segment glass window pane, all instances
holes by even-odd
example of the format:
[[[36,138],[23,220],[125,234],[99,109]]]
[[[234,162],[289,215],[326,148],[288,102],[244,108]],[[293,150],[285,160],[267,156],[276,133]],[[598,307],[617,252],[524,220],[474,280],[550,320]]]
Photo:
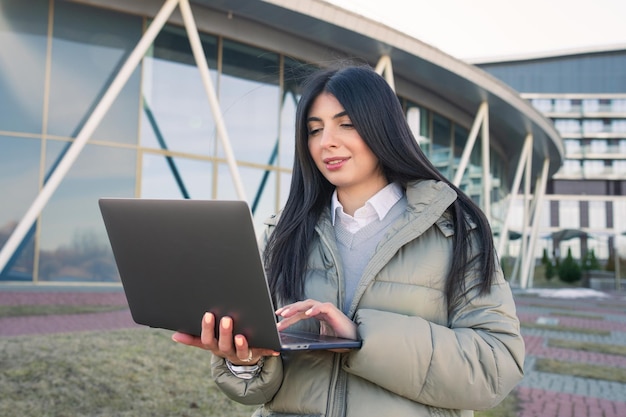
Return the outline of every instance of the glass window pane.
[[[582,149],[580,141],[576,140],[564,140],[565,148],[567,156],[568,155],[576,154],[580,154],[582,151]]]
[[[240,166],[238,167],[247,200],[251,206],[263,182],[264,176],[266,171],[262,169]],[[228,200],[231,199],[239,199],[233,178],[231,174],[229,166],[225,163],[220,163],[218,167],[218,181],[216,199]],[[262,221],[269,215],[276,212],[276,207],[268,207],[264,208],[259,208],[259,212],[266,213],[257,220]],[[275,194],[275,182],[272,183],[268,182],[262,194],[269,193],[270,198],[273,199]],[[267,202],[268,200],[262,200]]]
[[[278,140],[279,128],[278,124],[281,101],[279,85],[279,62],[278,55],[242,44],[225,40],[223,48],[223,71],[220,78],[220,102],[228,134],[236,160],[264,164],[269,164],[272,152]],[[221,145],[219,155],[224,155]]]
[[[417,142],[425,155],[430,155],[430,138],[426,136],[428,132],[423,129],[427,126],[427,115],[426,111],[418,106],[408,102],[407,121]]]
[[[49,2],[45,0],[24,1],[20,0],[3,0],[0,8],[0,131],[9,131],[39,133],[42,131],[44,87],[45,83],[45,68],[48,22],[48,8]]]
[[[86,281],[113,282],[119,279],[97,203],[100,197],[133,197],[135,188],[136,151],[132,150],[88,145],[83,150],[59,186],[42,213],[40,243],[39,277],[40,281]],[[62,143],[51,143],[48,147],[63,147]],[[59,149],[51,149],[54,155],[59,154]]]
[[[297,101],[299,100],[299,96],[295,96],[295,92],[288,92],[283,97],[283,101],[281,111],[281,122],[280,141],[279,152],[275,165],[286,168],[292,169],[294,161],[295,151],[295,125]]]
[[[143,111],[141,125],[141,146],[159,149],[166,149],[210,156],[216,154],[216,137],[214,120],[207,93],[202,82],[201,75],[191,51],[190,44],[184,29],[176,27],[168,26],[158,36],[149,56],[143,60]],[[201,35],[202,45],[210,71],[213,87],[216,88],[217,72],[217,39],[211,36]]]
[[[50,134],[68,137],[75,137],[100,101],[116,75],[141,37],[142,21],[140,17],[82,5],[70,2],[55,2],[50,89],[49,118],[48,130]],[[140,71],[136,69],[91,137],[93,139],[136,144],[138,128],[139,91]]]
[[[144,153],[142,161],[141,198],[179,198],[212,199],[212,177],[213,163],[204,161],[175,157],[167,157],[163,155]]]
[[[580,228],[580,209],[578,201],[571,201],[565,200],[559,202],[559,228]]]
[[[590,152],[593,153],[607,153],[608,151],[608,143],[606,140],[600,139],[595,139],[591,141],[590,146]]]
[[[449,120],[440,115],[435,113],[433,116],[433,142],[431,158],[432,161],[435,166],[445,177],[450,178],[451,152],[451,124]]]
[[[0,195],[5,196],[0,206],[0,248],[2,248],[36,197],[38,190],[41,145],[41,141],[37,140],[0,136]],[[32,280],[33,268],[33,234],[31,231],[26,237],[22,246],[17,249],[13,258],[9,262],[0,276],[0,280]]]
[[[602,229],[606,228],[606,202],[602,201],[589,201],[589,227],[593,229]]]
[[[568,99],[557,99],[554,101],[555,111],[558,112],[569,112],[571,109],[571,101]]]

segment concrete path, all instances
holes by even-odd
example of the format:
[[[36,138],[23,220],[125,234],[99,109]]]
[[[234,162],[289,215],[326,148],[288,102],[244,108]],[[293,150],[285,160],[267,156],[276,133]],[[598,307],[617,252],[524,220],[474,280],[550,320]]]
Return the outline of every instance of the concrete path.
[[[551,291],[527,291],[515,290],[515,296],[521,324],[551,323],[572,328],[604,330],[606,335],[589,335],[580,332],[538,329],[522,326],[522,332],[526,343],[527,357],[525,364],[525,377],[515,390],[520,402],[518,417],[626,417],[626,384],[540,372],[535,369],[536,360],[543,358],[626,369],[626,356],[602,354],[583,351],[549,347],[548,339],[561,339],[620,345],[626,345],[626,293],[604,293],[580,291],[568,294]],[[68,304],[120,306],[120,310],[105,313],[0,318],[0,337],[82,331],[102,331],[136,327],[128,310],[125,297],[120,288],[49,288],[0,286],[0,305]]]

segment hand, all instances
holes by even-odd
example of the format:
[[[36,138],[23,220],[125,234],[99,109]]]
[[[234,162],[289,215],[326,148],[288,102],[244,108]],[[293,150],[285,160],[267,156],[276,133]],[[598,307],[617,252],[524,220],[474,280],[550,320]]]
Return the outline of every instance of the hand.
[[[301,320],[311,318],[315,318],[320,321],[320,333],[324,335],[336,336],[356,340],[357,338],[357,325],[351,320],[341,311],[331,303],[324,303],[311,299],[284,306],[276,311],[276,315],[283,318],[277,325],[279,331],[285,329]]]
[[[199,337],[177,332],[172,335],[172,339],[176,342],[208,350],[215,355],[227,359],[233,364],[238,366],[247,365],[256,365],[262,356],[277,356],[281,353],[268,349],[250,348],[246,338],[242,334],[233,335],[233,323],[232,318],[226,316],[221,319],[219,325],[219,337],[215,338],[215,316],[211,313],[205,313],[202,323],[202,329],[201,336]]]

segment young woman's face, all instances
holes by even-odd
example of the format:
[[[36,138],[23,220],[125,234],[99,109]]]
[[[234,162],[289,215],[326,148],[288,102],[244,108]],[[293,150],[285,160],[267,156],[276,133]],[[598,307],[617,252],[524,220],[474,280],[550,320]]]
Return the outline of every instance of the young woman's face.
[[[336,98],[331,93],[322,93],[312,103],[307,119],[309,151],[317,167],[325,178],[336,187],[341,201],[341,195],[346,193],[356,196],[370,197],[385,186],[387,182],[380,168],[378,159],[357,132],[345,110]]]

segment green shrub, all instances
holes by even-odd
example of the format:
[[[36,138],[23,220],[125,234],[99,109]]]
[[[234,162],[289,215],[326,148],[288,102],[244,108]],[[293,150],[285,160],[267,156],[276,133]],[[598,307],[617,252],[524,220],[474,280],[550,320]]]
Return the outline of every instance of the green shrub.
[[[554,277],[555,273],[555,269],[551,259],[549,257],[547,251],[544,247],[543,251],[543,255],[541,261],[545,268],[544,269],[544,275],[547,281],[549,281]]]
[[[580,266],[574,259],[571,252],[571,248],[568,248],[567,257],[560,263],[558,271],[559,279],[564,282],[571,283],[577,282],[581,279],[582,271]]]
[[[589,250],[591,251],[587,251],[585,256],[583,260],[582,269],[586,271],[595,270],[600,270],[601,268],[600,262],[598,260],[595,255],[595,253],[593,249]]]

